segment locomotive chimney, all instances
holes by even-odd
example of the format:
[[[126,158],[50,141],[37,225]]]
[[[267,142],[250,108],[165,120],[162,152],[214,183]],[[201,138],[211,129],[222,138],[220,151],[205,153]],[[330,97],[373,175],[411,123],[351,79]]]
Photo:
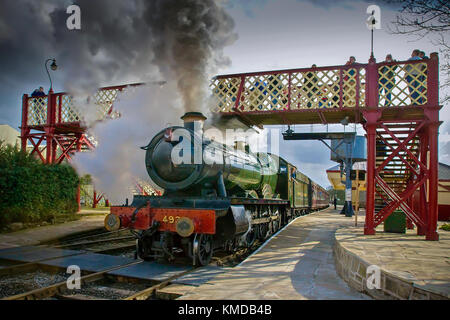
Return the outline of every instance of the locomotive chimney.
[[[200,134],[202,134],[205,120],[207,119],[202,113],[198,112],[188,112],[181,118],[184,122],[184,128],[191,130]]]

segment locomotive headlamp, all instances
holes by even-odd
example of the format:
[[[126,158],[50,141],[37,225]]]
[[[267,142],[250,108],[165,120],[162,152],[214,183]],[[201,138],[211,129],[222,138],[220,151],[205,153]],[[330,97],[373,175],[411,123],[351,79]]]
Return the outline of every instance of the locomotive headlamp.
[[[119,217],[118,216],[113,214],[110,214],[106,216],[104,222],[105,229],[110,232],[119,230],[121,226],[121,222]]]
[[[194,232],[194,224],[192,220],[186,217],[183,217],[179,219],[176,224],[176,232],[182,237],[186,238],[193,234]]]

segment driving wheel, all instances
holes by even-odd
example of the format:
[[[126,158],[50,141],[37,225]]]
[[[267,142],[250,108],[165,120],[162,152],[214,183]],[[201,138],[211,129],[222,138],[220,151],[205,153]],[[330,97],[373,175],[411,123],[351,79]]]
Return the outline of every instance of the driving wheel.
[[[213,253],[213,240],[211,235],[201,234],[197,235],[196,239],[194,241],[194,248],[196,255],[197,258],[200,265],[205,266],[209,264],[211,260]]]

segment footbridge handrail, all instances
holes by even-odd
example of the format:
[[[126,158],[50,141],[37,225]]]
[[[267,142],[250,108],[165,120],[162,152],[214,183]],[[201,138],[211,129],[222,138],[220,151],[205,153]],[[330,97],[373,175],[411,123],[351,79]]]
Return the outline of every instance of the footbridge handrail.
[[[256,114],[275,112],[298,111],[337,110],[373,107],[439,106],[439,62],[437,53],[432,53],[430,59],[411,61],[397,61],[390,63],[370,61],[366,64],[359,64],[317,67],[223,75],[215,76],[211,82],[212,95],[216,100],[215,112],[225,114],[241,113]],[[41,127],[56,124],[80,125],[84,118],[81,109],[76,107],[76,103],[70,94],[62,92],[40,97],[23,96],[22,126]],[[137,86],[143,83],[100,88],[92,98],[92,102],[98,106],[95,117],[98,121],[119,116],[112,108],[119,92],[129,86]]]
[[[235,74],[215,76],[211,84],[212,91],[217,101],[217,111],[224,114],[237,112],[244,113],[257,113],[327,109],[339,109],[379,107],[438,106],[438,75],[439,63],[437,53],[433,53],[429,59],[410,61],[397,61],[390,63],[376,63],[373,59],[367,64],[360,64],[356,63],[352,65],[317,67],[272,71]]]

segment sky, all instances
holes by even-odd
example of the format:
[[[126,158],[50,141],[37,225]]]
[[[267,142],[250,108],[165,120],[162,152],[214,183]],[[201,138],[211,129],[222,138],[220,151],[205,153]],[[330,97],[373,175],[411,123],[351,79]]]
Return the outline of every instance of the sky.
[[[365,24],[367,18],[366,9],[369,4],[378,4],[382,10],[382,30],[375,30],[375,44],[374,51],[377,61],[382,61],[387,53],[391,53],[396,60],[406,60],[413,49],[420,48],[428,54],[439,50],[428,38],[417,41],[409,37],[391,34],[388,25],[394,20],[398,8],[387,5],[381,1],[269,0],[230,0],[224,4],[226,11],[233,18],[236,38],[223,46],[223,54],[230,61],[220,65],[216,73],[223,74],[308,67],[314,64],[321,66],[345,64],[351,54],[355,56],[358,62],[367,63],[370,55],[370,33]],[[56,19],[50,15],[55,4],[70,5],[71,1],[59,0],[27,1],[2,0],[2,10],[0,14],[0,98],[0,124],[8,124],[17,129],[20,125],[22,94],[31,92],[39,86],[49,87],[47,75],[44,68],[45,59],[54,57],[63,62],[58,70],[52,73],[55,92],[65,91],[77,70],[77,64],[84,63],[81,59],[68,62],[67,57],[71,55],[64,51],[62,45],[74,45],[49,39],[58,39],[54,28]],[[132,41],[131,32],[121,25],[129,17],[128,12],[141,9],[137,7],[130,8],[122,3],[124,14],[111,12],[112,8],[104,10],[120,18],[124,16],[123,21],[118,21],[116,33],[123,33],[122,41],[109,43],[108,49],[116,61],[109,61],[103,68],[126,70],[130,72],[105,73],[95,81],[101,86],[114,85],[148,80],[152,61],[146,57],[137,59],[117,58],[128,53],[134,57],[136,51],[146,49],[147,41],[142,38]],[[330,151],[318,141],[298,142],[281,142],[280,154],[314,180],[324,186],[330,186],[325,170],[336,164],[330,160]],[[441,147],[450,141],[448,122],[450,116],[443,110],[440,117],[444,122],[440,132]],[[449,163],[450,157],[442,152],[439,160]],[[82,18],[95,14],[82,8]],[[96,41],[91,41],[85,50],[91,50]],[[296,130],[308,131],[312,128],[307,126]],[[114,38],[111,34],[98,33],[102,36]],[[321,131],[320,127],[313,127],[314,131]]]
[[[428,53],[440,51],[428,38],[415,42],[416,38],[392,34],[389,30],[389,26],[396,16],[398,9],[381,1],[320,1],[274,0],[235,1],[229,12],[234,17],[239,38],[233,45],[225,48],[225,54],[231,57],[232,65],[221,72],[226,73],[235,73],[308,67],[314,64],[321,66],[344,65],[350,55],[356,56],[357,62],[367,63],[370,56],[370,32],[365,24],[367,18],[366,9],[371,4],[378,4],[381,8],[382,30],[375,30],[374,53],[377,61],[383,61],[387,53],[391,53],[396,60],[408,60],[413,49],[418,48]],[[330,150],[319,141],[281,141],[280,146],[281,154],[314,180],[324,186],[330,186],[325,170],[335,165],[330,159]],[[440,131],[440,142],[443,147],[449,140],[447,122],[450,118],[443,108],[440,119],[444,121]],[[308,132],[326,130],[323,126],[306,126],[296,131]],[[448,164],[450,159],[441,152],[440,160]],[[357,130],[359,134],[364,134],[364,130],[359,125]],[[335,131],[343,130],[342,126],[334,126]]]

